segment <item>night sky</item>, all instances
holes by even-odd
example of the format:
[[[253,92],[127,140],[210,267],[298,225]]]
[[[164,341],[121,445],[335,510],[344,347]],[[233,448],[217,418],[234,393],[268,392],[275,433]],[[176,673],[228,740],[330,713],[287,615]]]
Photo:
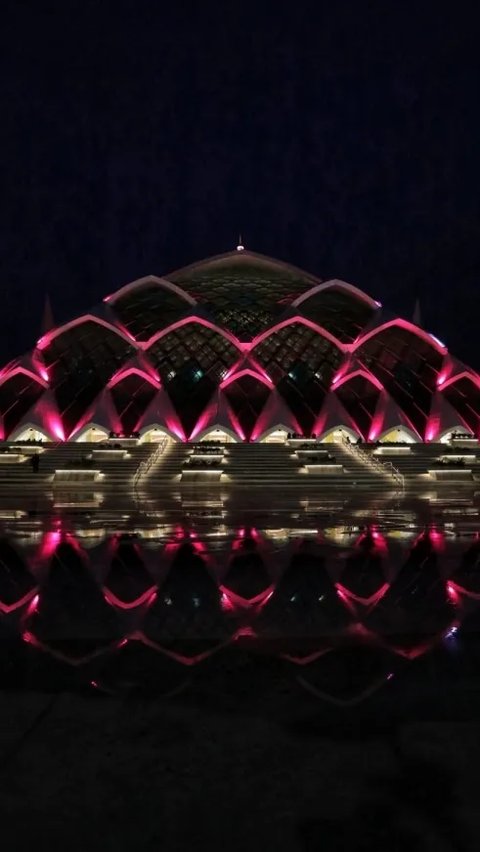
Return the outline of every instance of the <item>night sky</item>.
[[[28,350],[39,335],[43,300],[49,292],[56,322],[70,318],[129,281],[149,273],[163,274],[193,261],[234,248],[240,229],[247,248],[289,261],[324,278],[339,277],[357,285],[410,319],[419,296],[425,326],[448,344],[454,353],[479,368],[480,211],[479,28],[474,5],[389,2],[230,2],[161,2],[8,0],[1,5],[2,49],[0,53],[1,116],[0,145],[2,176],[0,258],[2,296],[0,362]]]

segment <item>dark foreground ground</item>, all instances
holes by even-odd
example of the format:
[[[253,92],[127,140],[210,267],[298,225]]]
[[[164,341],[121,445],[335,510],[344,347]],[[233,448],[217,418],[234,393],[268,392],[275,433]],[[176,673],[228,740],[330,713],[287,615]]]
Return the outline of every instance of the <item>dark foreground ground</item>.
[[[125,692],[115,697],[97,694],[0,692],[0,817],[2,848],[14,852],[27,849],[92,850],[248,850],[401,850],[433,852],[480,849],[480,825],[480,682],[471,670],[455,675],[455,659],[446,670],[437,666],[435,656],[412,663],[400,677],[354,708],[346,709],[322,702],[305,692],[293,675],[286,679],[273,662],[240,657],[225,670],[194,672],[188,686],[170,699]]]

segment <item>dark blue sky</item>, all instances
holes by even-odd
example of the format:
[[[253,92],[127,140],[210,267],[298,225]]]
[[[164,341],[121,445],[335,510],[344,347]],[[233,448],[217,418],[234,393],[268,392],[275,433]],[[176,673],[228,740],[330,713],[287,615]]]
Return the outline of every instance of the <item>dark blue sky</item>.
[[[197,259],[234,248],[239,229],[248,248],[287,260],[324,278],[337,277],[353,282],[401,313],[411,316],[416,295],[420,296],[425,325],[461,357],[480,367],[476,336],[479,322],[480,214],[479,29],[475,4],[367,2],[194,2],[127,2],[6,0],[1,11],[4,44],[0,53],[1,132],[0,145],[2,172],[0,262],[3,310],[0,316],[0,355],[2,361],[29,348],[38,335],[43,298],[49,292],[57,321],[75,315],[130,280],[151,272],[161,274]]]

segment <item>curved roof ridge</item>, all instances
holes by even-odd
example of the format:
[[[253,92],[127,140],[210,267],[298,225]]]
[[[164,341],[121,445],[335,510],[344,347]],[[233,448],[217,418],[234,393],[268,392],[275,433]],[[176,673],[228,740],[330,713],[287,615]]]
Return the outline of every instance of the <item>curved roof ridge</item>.
[[[381,303],[373,298],[355,285],[351,284],[340,279],[328,279],[330,280],[320,282],[298,297],[292,302],[292,306],[299,306],[318,292],[335,287],[339,287],[347,291],[361,300],[368,303],[370,307],[377,309],[382,307]]]
[[[118,299],[124,295],[142,287],[147,284],[152,283],[156,284],[161,287],[175,293],[191,305],[196,304],[196,300],[181,287],[163,277],[149,274],[124,285],[116,291],[103,299],[103,301],[109,304],[114,304]]]
[[[276,259],[266,255],[245,249],[241,251],[234,250],[224,253],[218,254],[200,261],[196,261],[192,263],[168,273],[165,277],[170,281],[170,277],[178,276],[214,264],[220,264],[224,261],[236,259],[240,264],[250,259],[258,261],[273,268],[281,269],[299,275],[308,280],[312,281],[313,285],[322,283],[322,279],[285,261]]]

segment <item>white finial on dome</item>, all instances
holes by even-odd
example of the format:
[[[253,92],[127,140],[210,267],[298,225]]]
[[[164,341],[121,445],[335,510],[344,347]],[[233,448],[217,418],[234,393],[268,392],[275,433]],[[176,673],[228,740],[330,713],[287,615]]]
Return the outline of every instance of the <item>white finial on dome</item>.
[[[244,246],[242,243],[242,238],[240,233],[239,236],[239,242],[236,248],[239,252],[244,250]]]

